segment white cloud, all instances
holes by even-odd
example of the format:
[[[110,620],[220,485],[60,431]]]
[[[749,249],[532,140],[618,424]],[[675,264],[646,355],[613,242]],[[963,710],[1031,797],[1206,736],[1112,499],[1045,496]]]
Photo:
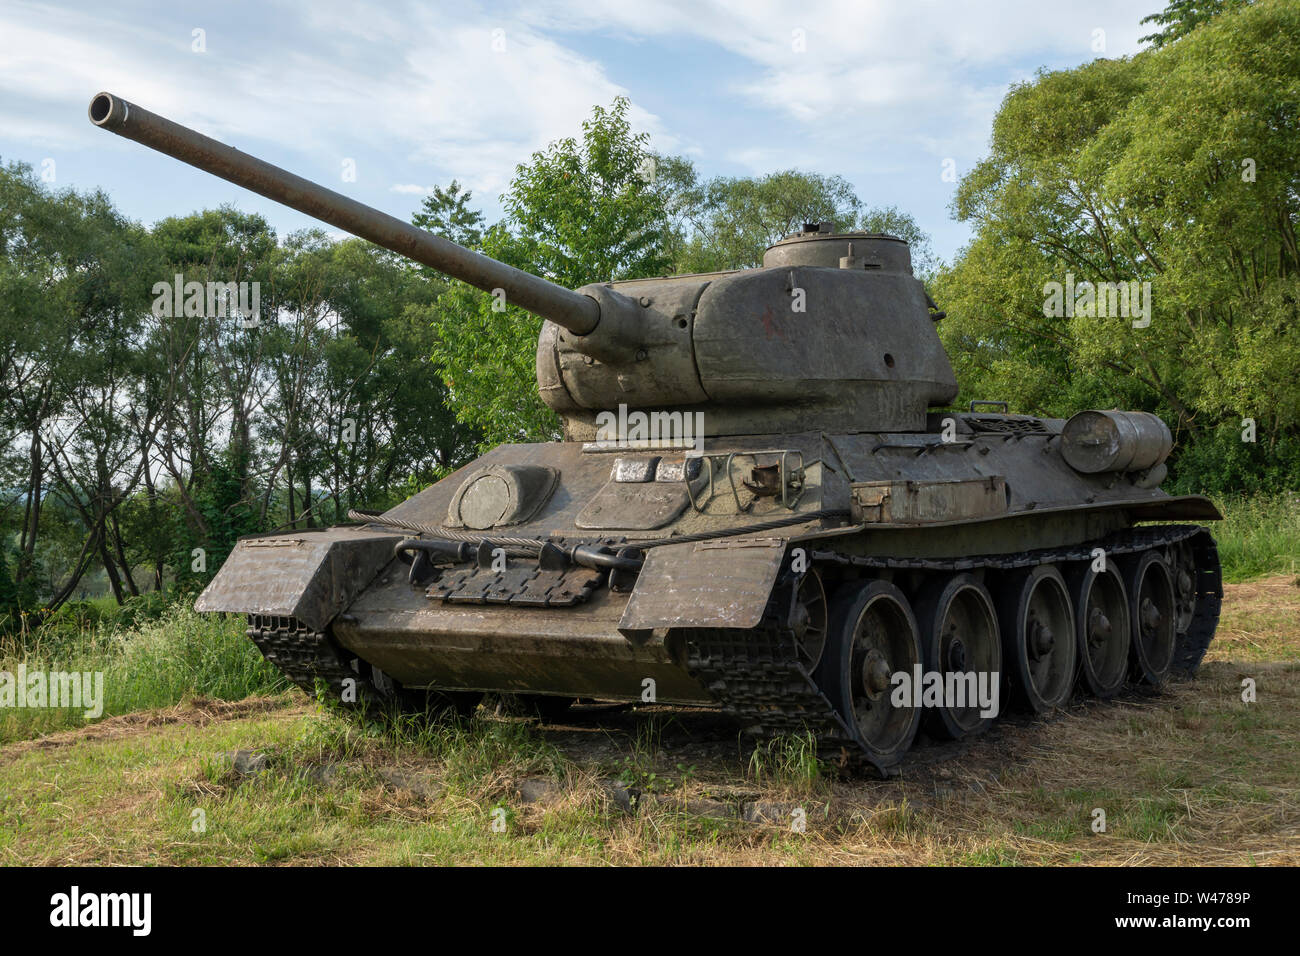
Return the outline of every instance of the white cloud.
[[[255,139],[315,154],[329,167],[369,143],[383,143],[399,166],[423,168],[432,180],[456,177],[475,191],[501,191],[519,160],[557,137],[573,134],[595,103],[607,104],[627,91],[608,77],[604,65],[576,54],[519,21],[463,3],[358,5],[328,0],[291,0],[261,5],[267,15],[285,18],[285,31],[263,23],[253,30],[243,19],[248,11],[218,8],[168,18],[128,7],[106,14],[99,5],[80,10],[34,5],[0,7],[0,121],[8,137],[60,148],[101,148],[105,140],[83,118],[92,94],[107,89],[157,113],[239,146]],[[663,146],[673,144],[657,117],[634,105],[631,120]],[[206,52],[192,52],[190,19],[204,23]],[[492,52],[493,29],[505,30],[506,51]]]
[[[21,143],[25,157],[73,153],[126,155],[137,148],[95,131],[85,119],[85,104],[101,88],[316,179],[337,175],[341,158],[355,156],[380,195],[416,196],[455,177],[489,208],[526,156],[558,137],[575,135],[593,106],[630,94],[632,125],[651,134],[654,149],[692,156],[706,174],[738,169],[755,174],[793,167],[850,175],[868,201],[901,201],[883,189],[912,189],[912,205],[930,203],[935,228],[952,187],[937,176],[941,159],[954,158],[960,175],[986,151],[992,118],[1010,83],[1029,78],[1040,63],[1072,65],[1092,59],[1093,30],[1105,29],[1108,57],[1135,52],[1143,14],[1161,9],[1165,0],[1090,0],[1070,4],[1025,0],[803,0],[503,0],[494,4],[481,0],[248,0],[191,7],[152,0],[119,0],[111,5],[73,0],[60,7],[10,0],[0,7],[0,144]],[[622,63],[604,39],[633,43],[636,62]],[[205,29],[206,53],[191,52],[191,30]],[[663,119],[645,107],[662,103]]]
[[[983,151],[994,112],[1010,83],[1024,75],[1024,63],[1039,64],[1049,57],[1075,64],[1100,56],[1121,56],[1137,52],[1139,36],[1149,31],[1137,23],[1145,13],[1163,8],[1160,0],[1096,0],[1089,4],[1055,4],[1034,0],[982,0],[977,4],[952,0],[809,0],[796,4],[767,0],[640,0],[636,3],[608,3],[603,0],[540,0],[527,15],[539,28],[659,37],[684,36],[713,44],[750,62],[754,72],[731,88],[739,97],[810,127],[810,135],[829,145],[888,143],[895,148],[911,138],[949,152]],[[1105,30],[1106,51],[1093,52],[1093,30]]]

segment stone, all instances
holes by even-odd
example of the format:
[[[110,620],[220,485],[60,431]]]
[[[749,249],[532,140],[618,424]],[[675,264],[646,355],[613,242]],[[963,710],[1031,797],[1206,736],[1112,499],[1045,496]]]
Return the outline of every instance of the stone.
[[[618,781],[605,780],[600,782],[604,791],[616,808],[627,814],[636,814],[643,794],[639,789],[626,786]]]
[[[759,824],[787,824],[791,822],[793,810],[804,809],[806,817],[813,815],[805,804],[796,802],[763,801],[759,800],[745,803],[742,812],[742,818],[747,822]]]
[[[561,796],[563,789],[559,783],[551,779],[540,777],[528,777],[516,781],[514,787],[515,794],[520,801],[526,804],[548,803],[553,802]]]
[[[392,767],[382,767],[377,770],[377,774],[390,789],[408,791],[417,796],[424,798],[432,798],[441,795],[444,789],[444,785],[430,774],[413,772]]]
[[[307,767],[302,770],[302,775],[306,780],[319,785],[327,786],[334,782],[338,775],[339,765],[335,763],[326,763]]]
[[[218,754],[219,758],[229,763],[234,772],[242,776],[255,776],[267,770],[269,765],[269,754],[260,751],[244,750],[237,750]]]

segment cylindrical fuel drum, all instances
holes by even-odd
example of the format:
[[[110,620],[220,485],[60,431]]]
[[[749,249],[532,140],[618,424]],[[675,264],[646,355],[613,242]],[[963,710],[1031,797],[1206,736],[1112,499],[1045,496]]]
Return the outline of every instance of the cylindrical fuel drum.
[[[1143,471],[1163,462],[1173,448],[1172,434],[1161,418],[1153,414],[1142,412],[1104,411],[1091,410],[1078,413],[1068,420],[1062,432],[1061,449],[1063,457],[1070,466],[1081,473],[1124,472]]]

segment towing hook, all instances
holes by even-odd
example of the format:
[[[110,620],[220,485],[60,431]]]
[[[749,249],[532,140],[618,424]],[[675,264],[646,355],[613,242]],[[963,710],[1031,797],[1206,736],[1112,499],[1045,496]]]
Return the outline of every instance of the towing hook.
[[[472,560],[477,550],[470,543],[447,540],[433,540],[409,538],[398,542],[394,548],[394,556],[405,564],[412,564],[417,555],[431,555],[459,562]]]
[[[629,572],[639,572],[645,559],[637,548],[622,548],[617,554],[608,546],[603,545],[583,544],[576,545],[568,551],[572,563],[592,569],[606,569]]]
[[[586,543],[563,547],[552,542],[542,542],[537,561],[543,566],[552,569],[560,569],[573,565],[599,570],[607,569],[628,572],[639,572],[644,560],[641,550],[633,547],[623,547],[616,552],[608,545]],[[424,564],[419,559],[440,559],[458,563],[479,560],[484,543],[490,546],[492,542],[488,538],[477,546],[469,542],[440,539],[407,538],[397,543],[394,549],[396,558],[408,564]]]

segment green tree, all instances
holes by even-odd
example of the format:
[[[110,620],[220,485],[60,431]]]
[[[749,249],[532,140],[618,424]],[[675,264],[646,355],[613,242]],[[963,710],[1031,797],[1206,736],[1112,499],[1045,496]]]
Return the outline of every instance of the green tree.
[[[925,272],[934,264],[929,239],[912,217],[896,207],[867,208],[848,181],[837,175],[828,176],[790,169],[754,178],[716,177],[701,184],[691,162],[678,158],[660,161],[667,202],[675,227],[674,272],[704,272],[759,267],[766,248],[807,223],[833,222],[839,231],[879,232],[894,235],[911,243],[914,266],[918,272]]]
[[[484,218],[482,212],[469,207],[472,197],[472,191],[462,189],[458,181],[453,180],[447,188],[435,186],[422,202],[421,209],[412,218],[413,224],[472,249],[481,243],[484,225]]]
[[[1098,60],[1074,70],[1046,73],[1012,90],[995,118],[991,154],[960,183],[955,214],[976,225],[976,235],[955,264],[936,279],[935,297],[950,314],[941,329],[969,397],[1005,398],[1022,411],[1059,416],[1077,408],[1122,405],[1158,411],[1172,422],[1186,446],[1253,418],[1260,439],[1252,455],[1276,458],[1300,431],[1300,247],[1296,244],[1300,175],[1300,7],[1277,0],[1228,9],[1178,41],[1124,60]],[[1053,315],[1047,283],[1075,282],[1150,283],[1150,326],[1134,327],[1134,316]]]
[[[1226,10],[1231,9],[1251,0],[1172,0],[1163,11],[1143,17],[1139,22],[1144,25],[1152,22],[1162,28],[1157,32],[1140,38],[1140,42],[1151,42],[1156,49],[1189,33],[1201,24]]]
[[[118,600],[137,590],[125,554],[116,511],[141,478],[140,439],[157,429],[157,409],[146,400],[146,363],[138,346],[150,300],[138,277],[152,272],[156,259],[145,231],[121,217],[103,193],[50,192],[23,166],[0,169],[0,361],[4,373],[0,387],[0,429],[22,451],[3,460],[9,471],[4,487],[23,487],[15,583],[22,585],[47,562],[38,551],[49,524],[42,516],[55,504],[67,508],[81,541],[70,563],[57,567],[60,579],[49,601],[57,607],[96,562],[102,565]]]
[[[486,255],[572,288],[595,282],[662,274],[669,270],[669,222],[664,191],[655,185],[655,166],[646,134],[631,132],[627,100],[619,97],[608,110],[597,106],[582,126],[582,135],[556,141],[519,166],[502,202],[507,219],[484,230],[477,248]],[[480,432],[487,443],[550,439],[559,435],[559,419],[538,399],[535,384],[535,350],[541,319],[513,306],[502,307],[492,296],[454,280],[435,305],[424,312],[438,335],[432,354],[461,420]],[[455,220],[442,212],[456,206],[454,183],[449,206],[436,192],[416,219],[455,240]],[[472,223],[462,215],[462,226]]]

